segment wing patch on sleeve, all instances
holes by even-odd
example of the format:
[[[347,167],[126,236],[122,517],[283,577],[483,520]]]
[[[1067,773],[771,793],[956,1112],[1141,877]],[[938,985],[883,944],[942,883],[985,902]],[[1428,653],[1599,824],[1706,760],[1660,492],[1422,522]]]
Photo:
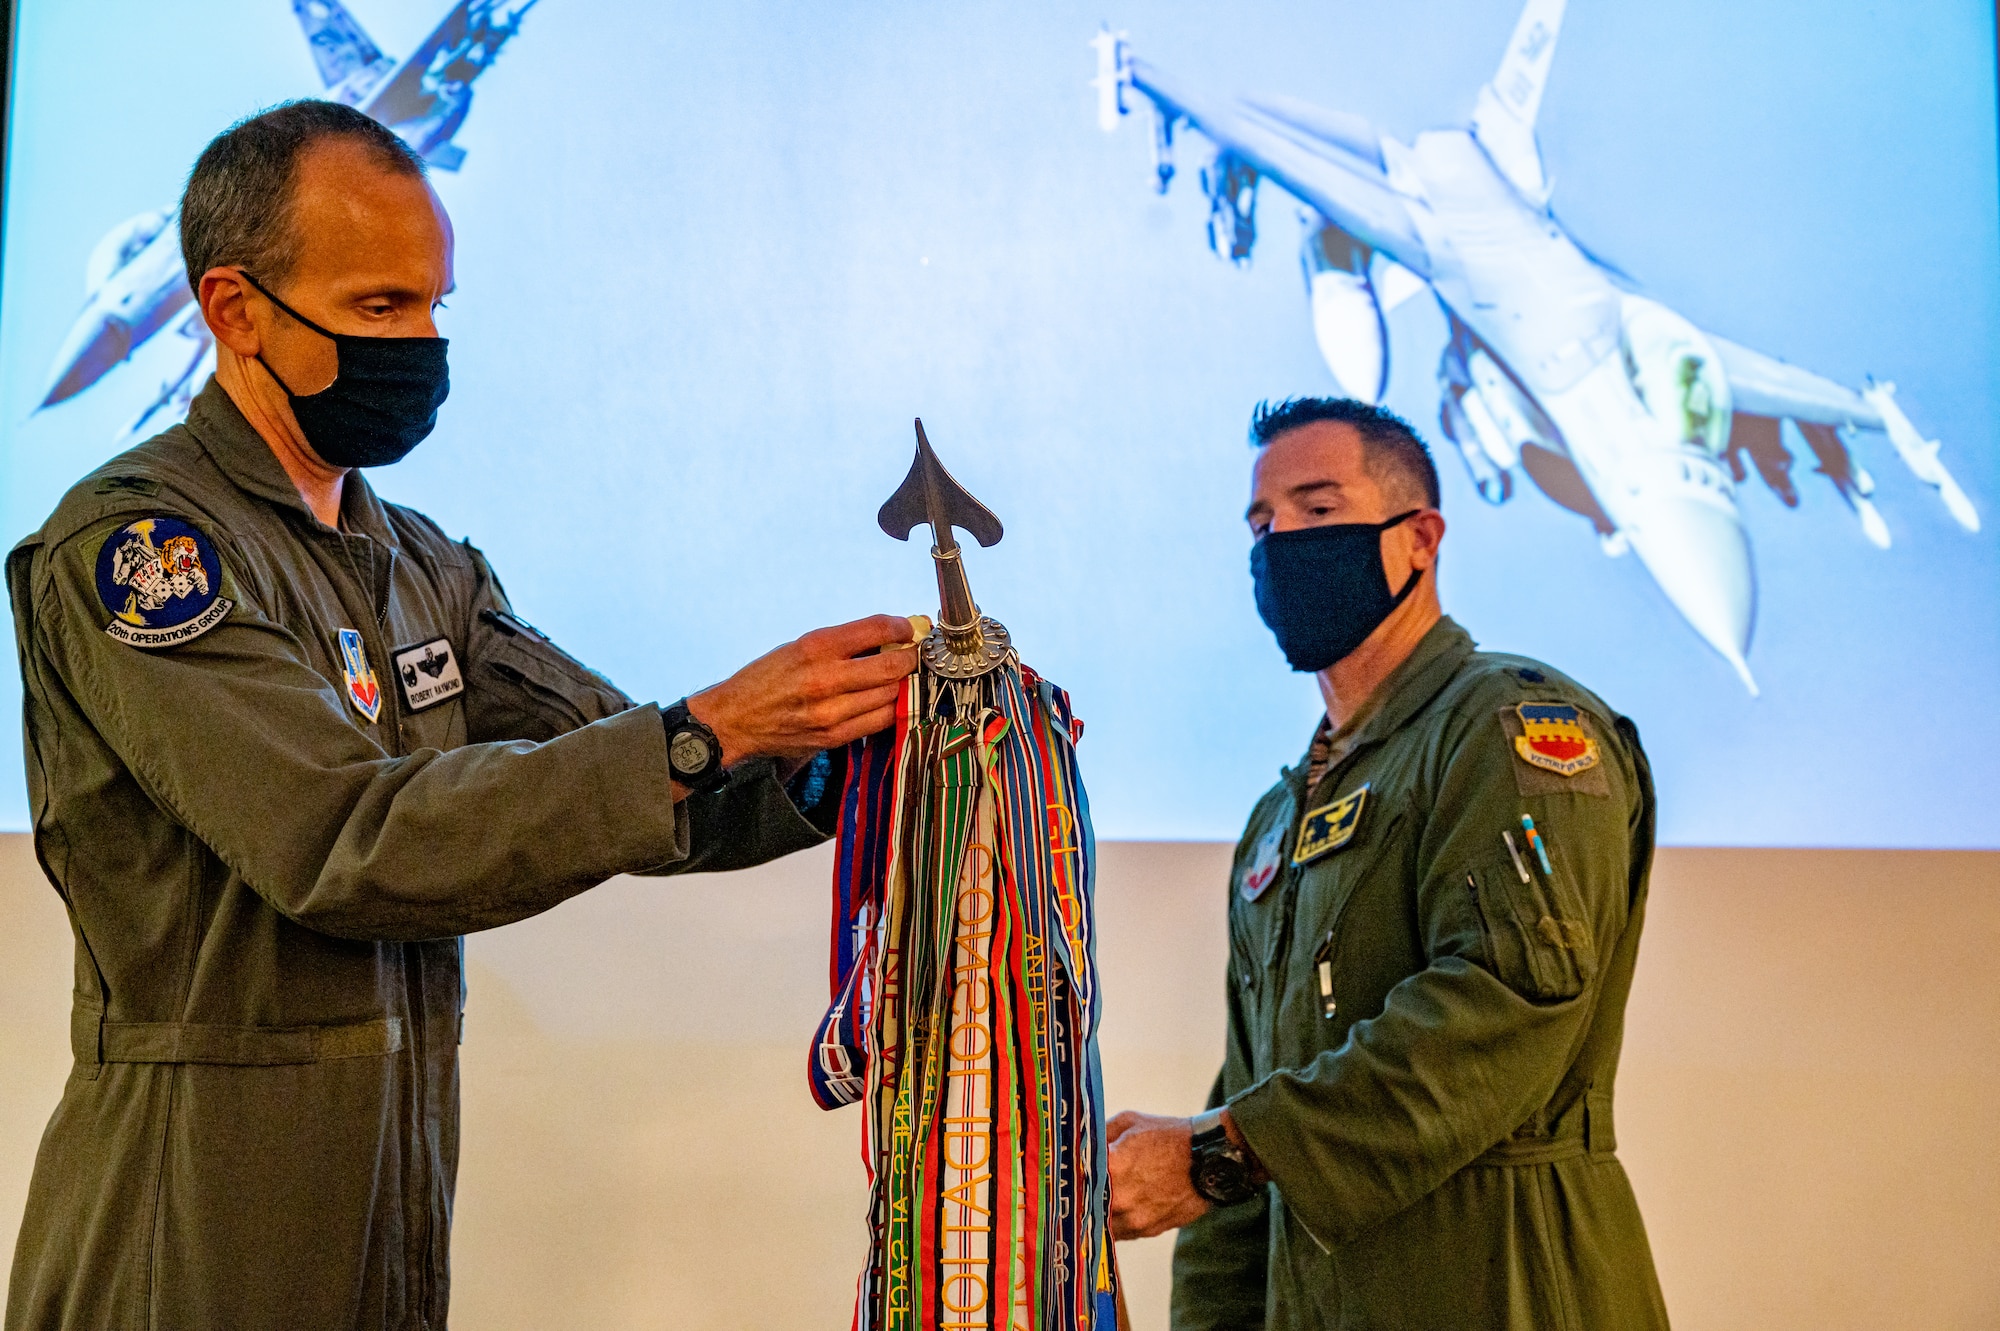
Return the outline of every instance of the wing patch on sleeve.
[[[1600,744],[1589,717],[1573,704],[1556,702],[1525,702],[1498,709],[1498,718],[1514,756],[1513,768],[1520,795],[1531,796],[1565,791],[1607,797],[1610,792]]]
[[[224,621],[235,603],[223,595],[223,568],[212,543],[199,529],[177,517],[158,515],[138,519],[110,532],[99,550],[95,566],[95,586],[102,604],[112,617],[104,632],[115,640],[137,648],[152,650],[188,643]]]

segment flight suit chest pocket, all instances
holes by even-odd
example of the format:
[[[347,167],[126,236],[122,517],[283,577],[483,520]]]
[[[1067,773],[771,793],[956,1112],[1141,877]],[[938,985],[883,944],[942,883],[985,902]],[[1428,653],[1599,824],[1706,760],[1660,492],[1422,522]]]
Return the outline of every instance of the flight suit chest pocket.
[[[1363,885],[1378,880],[1399,886],[1404,880],[1401,834],[1408,820],[1403,802],[1366,784],[1338,800],[1307,812],[1302,819],[1294,872],[1298,875],[1297,942],[1319,950],[1329,932],[1338,932],[1349,904]],[[1331,847],[1314,845],[1314,837],[1335,842]],[[1347,810],[1341,806],[1352,799],[1358,806]]]
[[[1532,857],[1492,859],[1467,872],[1465,886],[1477,910],[1489,968],[1503,983],[1530,1000],[1561,1001],[1579,996],[1596,975],[1597,949],[1591,926],[1565,860],[1559,854],[1551,858],[1546,869]]]
[[[1228,907],[1232,970],[1245,992],[1254,996],[1285,917],[1287,904],[1292,888],[1289,878],[1290,835],[1295,816],[1289,802],[1277,809],[1262,812],[1262,826],[1246,858],[1238,866]]]
[[[396,691],[401,713],[406,749],[421,748],[451,749],[466,743],[464,699],[468,684],[458,644],[445,634],[430,634],[390,650],[390,687]]]
[[[1411,825],[1405,806],[1369,792],[1377,807],[1365,809],[1348,842],[1300,866],[1296,922],[1284,964],[1287,978],[1285,1006],[1311,1034],[1301,1056],[1338,1038],[1352,1020],[1370,1015],[1379,1008],[1377,972],[1388,959],[1409,954],[1407,898],[1413,871],[1406,832]]]

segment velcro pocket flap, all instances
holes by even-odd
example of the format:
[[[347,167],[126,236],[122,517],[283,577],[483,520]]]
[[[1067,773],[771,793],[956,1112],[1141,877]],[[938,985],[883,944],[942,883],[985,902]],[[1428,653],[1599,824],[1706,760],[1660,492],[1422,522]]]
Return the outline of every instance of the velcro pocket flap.
[[[1596,975],[1597,957],[1590,924],[1560,858],[1552,875],[1531,866],[1525,883],[1510,859],[1487,862],[1467,874],[1467,886],[1479,911],[1491,971],[1517,993],[1536,1000],[1562,1000],[1578,996]]]

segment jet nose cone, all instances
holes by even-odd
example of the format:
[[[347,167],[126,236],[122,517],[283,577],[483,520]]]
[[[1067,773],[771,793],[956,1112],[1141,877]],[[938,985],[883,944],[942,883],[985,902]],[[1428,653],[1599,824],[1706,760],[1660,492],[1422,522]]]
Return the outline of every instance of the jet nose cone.
[[[1746,660],[1756,609],[1755,573],[1748,539],[1733,505],[1707,496],[1668,496],[1644,504],[1626,529],[1631,545],[1668,599],[1702,639],[1727,661],[1753,696],[1759,692]]]
[[[38,409],[54,405],[76,395],[90,386],[131,353],[131,329],[122,319],[88,309],[72,328],[56,358],[49,385]]]

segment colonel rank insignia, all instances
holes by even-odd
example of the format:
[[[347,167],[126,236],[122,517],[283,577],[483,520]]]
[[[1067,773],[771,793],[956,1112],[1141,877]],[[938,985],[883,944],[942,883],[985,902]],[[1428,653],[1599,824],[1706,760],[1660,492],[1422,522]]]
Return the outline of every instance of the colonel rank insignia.
[[[1595,767],[1599,761],[1598,745],[1584,729],[1578,708],[1569,704],[1549,702],[1527,702],[1515,706],[1524,732],[1513,740],[1518,756],[1528,764],[1566,777],[1573,776]]]
[[[378,717],[382,699],[378,681],[367,659],[364,642],[359,632],[350,628],[340,628],[337,634],[347,695],[354,708],[370,723],[374,723]]]
[[[234,602],[222,596],[222,566],[207,536],[178,517],[157,516],[137,520],[113,532],[100,548],[95,569],[96,591],[112,618],[105,631],[111,638],[136,648],[155,649],[179,645],[201,636],[228,617]]]
[[[1292,863],[1302,865],[1347,844],[1352,838],[1359,823],[1370,786],[1364,783],[1360,788],[1333,802],[1308,811],[1303,818]]]

